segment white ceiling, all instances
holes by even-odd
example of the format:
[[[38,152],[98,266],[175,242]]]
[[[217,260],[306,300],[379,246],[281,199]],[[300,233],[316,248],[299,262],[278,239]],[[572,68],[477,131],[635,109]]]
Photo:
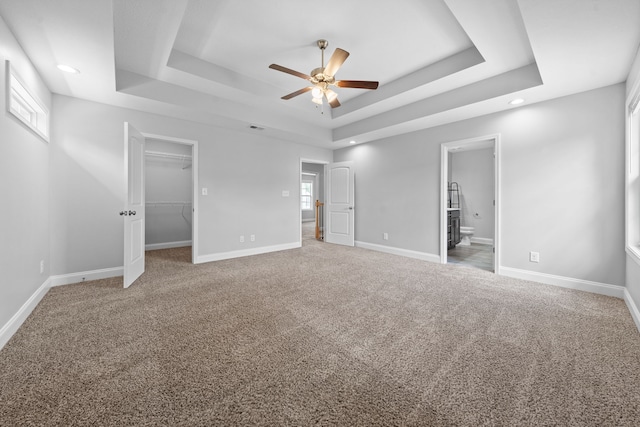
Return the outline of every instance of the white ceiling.
[[[34,63],[52,92],[114,105],[157,113],[249,132],[251,123],[265,128],[264,135],[331,148],[343,148],[351,139],[359,143],[516,107],[507,102],[519,96],[532,103],[625,81],[640,42],[640,0],[404,0],[397,2],[378,0],[241,0],[0,0],[0,14]],[[318,109],[307,93],[286,102],[279,97],[307,86],[305,80],[267,68],[272,62],[307,74],[320,65],[321,57],[315,42],[322,37],[329,41],[324,63],[337,46],[352,54],[336,74],[337,79],[380,81],[378,91],[336,88],[342,107]],[[79,75],[64,74],[55,67],[61,62],[81,70]]]

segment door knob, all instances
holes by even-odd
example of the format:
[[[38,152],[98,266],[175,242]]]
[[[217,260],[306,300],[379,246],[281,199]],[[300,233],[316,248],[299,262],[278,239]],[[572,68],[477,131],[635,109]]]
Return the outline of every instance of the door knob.
[[[353,210],[353,207],[351,206],[350,205],[348,209],[350,210]]]
[[[126,216],[129,214],[125,211],[120,211],[119,214],[121,216]]]
[[[136,211],[133,211],[129,210],[128,214],[132,216],[135,216],[136,215]]]

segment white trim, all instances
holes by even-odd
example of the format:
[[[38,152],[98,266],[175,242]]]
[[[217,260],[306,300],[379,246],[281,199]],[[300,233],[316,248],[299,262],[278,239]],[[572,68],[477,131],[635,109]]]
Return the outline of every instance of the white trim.
[[[9,60],[6,60],[6,84],[7,96],[6,103],[7,109],[12,115],[26,126],[31,131],[48,143],[50,140],[50,113],[48,109],[45,105],[32,91],[24,82],[11,65]],[[27,110],[34,117],[26,118],[19,112],[23,109]]]
[[[358,241],[355,241],[355,247],[381,252],[396,255],[417,259],[435,263],[440,263],[440,258],[438,255],[427,253],[393,247],[389,246],[370,243]]]
[[[50,288],[50,278],[48,278],[31,296],[11,318],[0,330],[0,351],[18,330],[34,309],[46,294]]]
[[[627,254],[634,261],[640,266],[640,252],[639,248],[627,246],[625,249]]]
[[[165,249],[183,247],[192,246],[192,240],[187,240],[185,241],[179,241],[162,243],[150,244],[145,244],[145,251],[154,250]]]
[[[249,249],[226,252],[199,256],[195,263],[197,264],[237,258],[274,252],[299,248],[301,247],[301,242],[295,242],[291,243],[260,247]]]
[[[50,277],[51,283],[51,287],[59,286],[83,282],[92,280],[96,280],[114,277],[123,276],[125,267],[121,266],[117,267],[81,272],[52,276]]]
[[[640,143],[637,142],[640,135],[636,135],[633,131],[635,129],[636,133],[640,132],[640,125],[635,122],[639,120],[636,116],[640,114],[637,110],[640,97],[640,79],[638,79],[633,86],[628,96],[625,101],[625,215],[625,249],[630,258],[640,265],[640,251],[638,239],[640,235],[640,225],[638,221],[640,217],[640,211],[638,207],[638,202],[640,199],[640,186],[638,179],[640,176]]]
[[[314,218],[308,219],[302,219],[302,221],[303,223],[308,222],[315,222],[315,216],[314,214]]]
[[[624,298],[625,287],[621,286],[561,276],[552,275],[543,273],[506,267],[502,267],[501,271],[501,275],[514,278],[532,281],[550,285],[573,289],[620,298]]]
[[[490,238],[472,237],[470,239],[471,243],[474,243],[482,245],[487,245],[492,246],[494,242],[494,239]]]
[[[193,191],[192,200],[192,263],[196,265],[199,252],[199,207],[200,193],[198,177],[199,177],[199,164],[198,141],[194,140],[140,132],[147,139],[152,139],[192,146],[192,193]]]
[[[640,332],[640,311],[638,307],[626,287],[624,290],[624,300],[637,327]]]

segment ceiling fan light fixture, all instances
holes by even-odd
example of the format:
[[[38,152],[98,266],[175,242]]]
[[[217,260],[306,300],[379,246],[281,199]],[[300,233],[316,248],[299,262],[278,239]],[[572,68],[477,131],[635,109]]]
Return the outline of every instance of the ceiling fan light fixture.
[[[323,92],[321,88],[317,86],[312,89],[311,93],[314,99],[315,98],[322,98],[323,94]]]
[[[269,65],[269,68],[301,78],[311,83],[311,85],[282,97],[285,101],[310,91],[312,92],[312,102],[318,105],[323,105],[323,98],[325,98],[331,108],[336,108],[341,105],[338,99],[338,95],[329,88],[332,86],[375,90],[378,86],[378,81],[341,80],[339,81],[335,80],[335,74],[349,56],[349,52],[337,47],[325,67],[324,60],[324,51],[328,45],[327,40],[321,39],[316,42],[321,52],[321,66],[312,70],[309,75],[275,64]]]

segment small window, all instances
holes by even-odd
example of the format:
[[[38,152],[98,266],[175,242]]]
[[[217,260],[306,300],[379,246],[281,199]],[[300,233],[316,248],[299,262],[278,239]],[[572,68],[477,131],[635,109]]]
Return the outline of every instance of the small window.
[[[313,196],[313,181],[303,181],[301,185],[301,210],[312,210],[313,206],[312,204]]]
[[[44,106],[26,87],[21,81],[7,60],[8,108],[9,112],[25,124],[35,133],[46,141],[49,142],[49,112]]]

